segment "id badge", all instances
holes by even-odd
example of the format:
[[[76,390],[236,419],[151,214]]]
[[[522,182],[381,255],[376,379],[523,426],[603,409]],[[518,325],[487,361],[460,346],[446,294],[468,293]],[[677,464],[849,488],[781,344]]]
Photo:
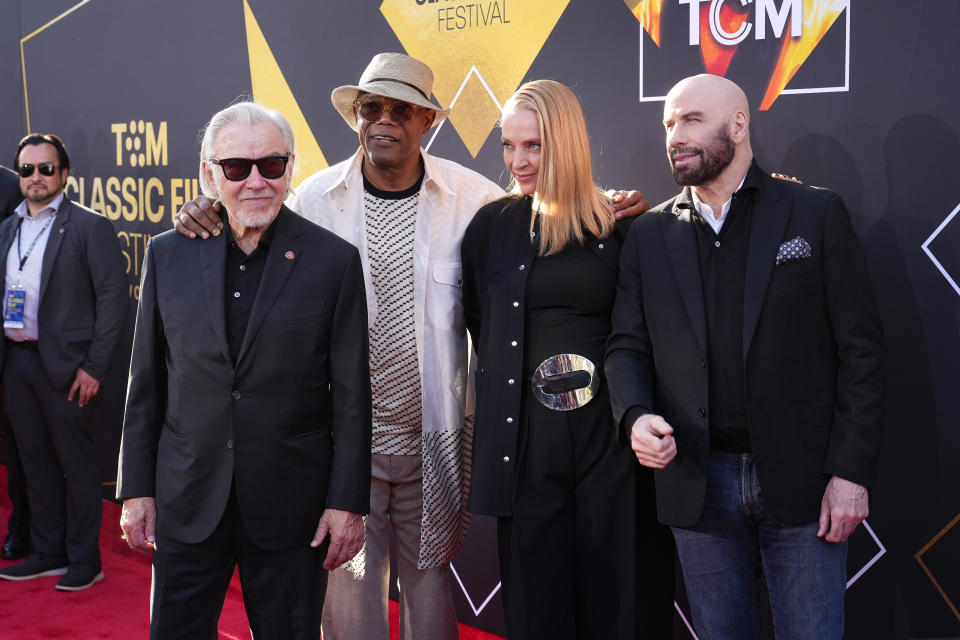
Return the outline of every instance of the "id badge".
[[[26,297],[26,289],[20,286],[14,286],[6,291],[5,299],[3,328],[24,329],[24,313]]]

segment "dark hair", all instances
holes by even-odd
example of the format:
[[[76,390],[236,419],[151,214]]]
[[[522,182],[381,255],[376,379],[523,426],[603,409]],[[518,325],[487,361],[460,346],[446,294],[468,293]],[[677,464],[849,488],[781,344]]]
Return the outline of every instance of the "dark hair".
[[[21,139],[18,145],[14,163],[15,170],[19,170],[19,157],[24,147],[31,145],[50,144],[57,150],[59,166],[59,170],[70,169],[70,163],[68,154],[64,144],[60,138],[54,134],[46,134],[30,133]]]

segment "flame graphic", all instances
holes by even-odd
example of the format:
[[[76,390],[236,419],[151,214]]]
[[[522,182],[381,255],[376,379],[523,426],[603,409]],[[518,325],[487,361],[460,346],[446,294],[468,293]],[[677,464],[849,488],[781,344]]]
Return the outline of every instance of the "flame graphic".
[[[832,26],[841,13],[849,7],[849,0],[809,0],[804,3],[802,36],[797,38],[785,37],[779,57],[759,110],[766,110],[770,108],[793,77]]]
[[[661,20],[661,16],[663,0],[624,0],[625,3],[657,46],[660,47]]]
[[[710,5],[706,4],[700,7],[700,48],[706,72],[715,75],[724,76],[739,45],[727,45],[719,43],[715,40],[711,32],[709,19]],[[719,18],[722,27],[728,33],[735,33],[748,17],[747,12],[739,13],[728,4],[721,5]]]

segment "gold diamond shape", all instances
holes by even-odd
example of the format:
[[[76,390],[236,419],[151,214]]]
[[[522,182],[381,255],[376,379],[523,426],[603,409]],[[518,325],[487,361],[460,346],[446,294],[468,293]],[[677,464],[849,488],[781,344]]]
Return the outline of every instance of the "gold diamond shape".
[[[442,107],[457,101],[450,119],[474,158],[498,120],[499,112],[490,94],[501,104],[515,91],[568,4],[570,0],[487,0],[415,3],[410,0],[383,0],[380,10],[409,55],[421,60],[430,66],[435,76],[433,93]]]
[[[491,130],[495,125],[500,116],[500,111],[492,99],[486,88],[476,74],[471,74],[453,104],[449,118],[473,157],[478,154]]]
[[[915,554],[915,558],[955,616],[960,620],[960,611],[957,606],[950,598],[935,577],[923,559],[922,556],[933,546],[952,528],[960,522],[960,514],[959,514],[951,521]]]

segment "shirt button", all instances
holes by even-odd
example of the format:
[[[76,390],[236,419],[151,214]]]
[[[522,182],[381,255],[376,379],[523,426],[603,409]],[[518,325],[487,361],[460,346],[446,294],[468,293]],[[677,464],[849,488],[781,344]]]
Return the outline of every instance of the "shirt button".
[[[240,293],[239,291],[235,291],[233,294],[234,299],[235,298],[239,298],[240,297]]]
[[[519,307],[519,303],[518,301],[514,301],[512,304],[514,308],[515,308]]]
[[[701,359],[700,364],[700,365],[702,368],[706,368],[707,366],[707,362],[705,359]]]
[[[238,390],[234,390],[231,395],[231,396],[234,400],[238,400],[241,399],[242,395]]]
[[[603,249],[604,248],[604,244],[603,243],[599,243],[598,246],[599,249]]]
[[[227,448],[230,449],[234,448],[234,441],[232,440],[228,440],[227,443]]]
[[[702,407],[698,409],[698,412],[701,417],[706,417],[707,415],[707,409]]]
[[[519,270],[522,271],[525,269],[525,265],[521,264],[519,267]]]
[[[511,347],[517,347],[518,344],[517,341],[513,340],[515,341],[511,341]]]
[[[244,265],[240,265],[239,269],[241,270],[239,271],[244,271],[246,270],[246,266]]]
[[[720,241],[718,240],[714,242],[715,246],[715,247],[719,248],[721,245]]]
[[[505,463],[509,463],[510,461],[510,460],[509,456],[504,456],[503,458],[503,462]]]
[[[506,420],[506,421],[508,424],[512,424],[513,423],[513,419],[512,417],[508,417]]]
[[[509,385],[513,385],[515,384],[515,380],[511,378],[512,379],[508,379],[508,383]]]

